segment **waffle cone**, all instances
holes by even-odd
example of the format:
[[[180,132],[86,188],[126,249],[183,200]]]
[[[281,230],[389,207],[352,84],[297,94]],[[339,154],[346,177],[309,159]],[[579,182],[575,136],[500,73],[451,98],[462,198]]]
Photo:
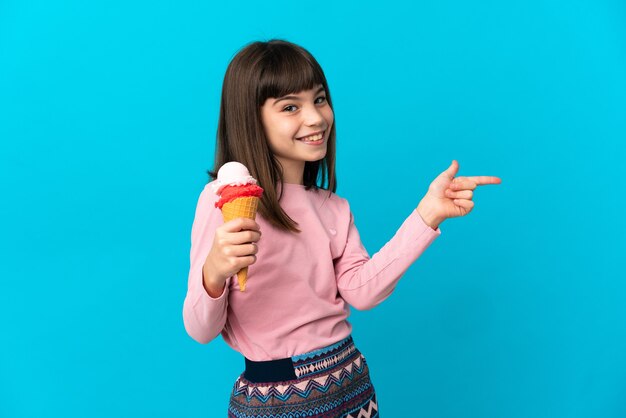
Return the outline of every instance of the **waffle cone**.
[[[258,206],[259,198],[254,196],[250,197],[240,197],[235,199],[230,202],[224,204],[221,209],[224,221],[227,222],[233,219],[241,217],[252,219],[255,219]]]
[[[225,223],[233,219],[241,217],[255,220],[260,198],[252,196],[253,197],[241,197],[224,204],[221,209],[224,221]],[[247,280],[248,267],[245,267],[238,272],[237,273],[238,282],[241,291],[245,291],[245,288]]]

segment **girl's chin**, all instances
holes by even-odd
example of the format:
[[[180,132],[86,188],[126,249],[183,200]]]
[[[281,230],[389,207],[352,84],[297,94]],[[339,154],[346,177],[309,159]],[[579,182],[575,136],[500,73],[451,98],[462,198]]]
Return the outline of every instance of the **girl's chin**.
[[[326,156],[326,152],[322,153],[318,153],[315,157],[309,158],[305,158],[305,161],[308,162],[314,162],[323,160]]]

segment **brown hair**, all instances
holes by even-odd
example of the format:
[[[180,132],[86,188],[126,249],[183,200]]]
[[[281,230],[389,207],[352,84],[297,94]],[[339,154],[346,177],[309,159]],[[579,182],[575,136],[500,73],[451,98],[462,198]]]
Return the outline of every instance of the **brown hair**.
[[[236,54],[227,68],[223,83],[217,135],[217,143],[213,170],[207,171],[212,180],[217,179],[217,172],[222,165],[230,161],[236,161],[245,165],[264,190],[259,207],[259,213],[277,228],[287,231],[300,232],[295,221],[286,214],[279,204],[283,189],[283,175],[280,164],[271,151],[263,128],[260,109],[267,99],[311,89],[320,84],[324,87],[328,104],[332,107],[330,92],[322,68],[312,55],[302,47],[283,40],[273,39],[266,42],[254,42],[247,45]],[[305,162],[303,181],[306,190],[327,189],[329,195],[336,191],[337,183],[335,172],[335,123],[333,123],[328,139],[326,156],[321,160],[312,162]],[[279,197],[276,187],[279,183],[281,192]],[[321,181],[317,184],[318,177]]]

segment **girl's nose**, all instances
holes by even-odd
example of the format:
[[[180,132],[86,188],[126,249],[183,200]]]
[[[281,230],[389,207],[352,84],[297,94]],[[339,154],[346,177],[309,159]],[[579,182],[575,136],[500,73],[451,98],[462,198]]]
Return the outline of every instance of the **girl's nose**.
[[[324,120],[320,111],[315,105],[311,105],[303,107],[304,119],[304,123],[308,126],[312,126],[321,125]]]

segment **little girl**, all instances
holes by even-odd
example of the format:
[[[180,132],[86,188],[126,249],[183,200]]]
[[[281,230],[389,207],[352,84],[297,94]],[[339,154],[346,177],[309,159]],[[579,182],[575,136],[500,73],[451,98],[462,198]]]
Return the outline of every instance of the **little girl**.
[[[245,369],[234,383],[228,407],[228,417],[378,417],[378,404],[366,361],[351,337],[350,306],[360,310],[372,309],[388,297],[405,271],[441,233],[439,226],[445,219],[467,215],[473,208],[473,190],[479,185],[500,183],[500,178],[487,176],[454,178],[459,168],[456,160],[432,182],[426,194],[388,243],[370,259],[361,242],[348,201],[336,195],[335,156],[336,140],[333,107],[325,75],[318,63],[308,51],[289,42],[273,40],[248,44],[234,57],[227,69],[223,84],[214,170],[208,172],[213,179],[200,194],[192,229],[188,289],[183,310],[185,328],[191,337],[201,343],[208,343],[220,333],[225,342],[244,357]],[[256,220],[240,218],[224,223],[212,188],[219,168],[228,161],[237,161],[245,165],[264,190]],[[241,292],[235,273],[249,265],[247,287]]]

